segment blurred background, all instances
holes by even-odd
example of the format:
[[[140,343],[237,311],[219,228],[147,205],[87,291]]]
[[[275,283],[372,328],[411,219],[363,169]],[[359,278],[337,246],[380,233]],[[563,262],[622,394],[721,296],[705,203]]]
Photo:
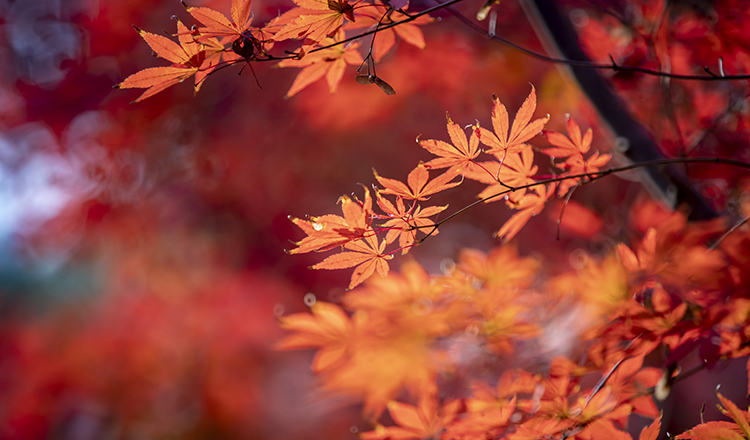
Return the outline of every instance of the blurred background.
[[[319,300],[337,302],[349,283],[350,271],[311,271],[306,268],[324,258],[320,254],[289,256],[284,251],[303,235],[286,217],[338,213],[337,198],[373,184],[372,167],[384,176],[401,179],[420,161],[431,158],[413,139],[447,139],[445,111],[459,124],[490,123],[491,94],[497,94],[513,115],[534,84],[540,97],[537,115],[551,114],[549,128],[564,131],[566,113],[595,130],[594,147],[607,152],[612,144],[579,92],[552,66],[516,53],[455,21],[446,11],[435,15],[443,20],[424,27],[428,47],[423,51],[402,43],[378,66],[378,74],[395,88],[396,96],[386,96],[376,87],[356,84],[351,68],[334,96],[321,81],[288,100],[282,99],[299,71],[255,63],[260,90],[249,71],[237,66],[212,74],[196,97],[188,84],[179,84],[143,102],[130,104],[141,92],[111,88],[130,74],[167,62],[155,58],[131,25],[159,34],[174,32],[173,14],[189,25],[194,23],[178,1],[0,0],[0,313],[0,439],[272,439],[351,439],[362,428],[357,406],[318,395],[310,368],[311,352],[275,352],[271,346],[281,335],[276,318],[304,310],[303,295],[313,293]],[[562,224],[562,240],[555,240],[558,209],[551,209],[529,223],[516,240],[521,253],[544,255],[550,274],[569,269],[571,251],[599,252],[626,235],[628,207],[642,192],[639,186],[612,177],[606,183],[578,189],[572,203],[594,216],[593,229]],[[442,227],[440,236],[415,249],[410,256],[434,272],[462,246],[487,250],[498,244],[490,237],[511,214],[498,203],[473,210]],[[578,22],[593,54],[631,55],[641,40],[619,32],[606,14]],[[496,32],[527,48],[543,50],[516,3],[508,0],[499,11]],[[617,86],[633,91],[640,116],[647,120],[662,111],[659,80],[622,76]],[[681,90],[684,106],[692,105],[695,93],[711,94],[716,111],[702,107],[707,119],[715,118],[728,101],[720,86]],[[257,26],[292,7],[291,1],[255,0],[252,5]],[[450,205],[449,213],[471,202],[481,186],[468,183],[435,202]],[[191,1],[192,6],[207,6],[228,14],[230,0]],[[719,178],[705,192],[720,199],[731,182]],[[468,1],[456,8],[472,18],[480,5]],[[412,11],[434,5],[429,0],[412,1]],[[727,135],[745,136],[736,125]]]

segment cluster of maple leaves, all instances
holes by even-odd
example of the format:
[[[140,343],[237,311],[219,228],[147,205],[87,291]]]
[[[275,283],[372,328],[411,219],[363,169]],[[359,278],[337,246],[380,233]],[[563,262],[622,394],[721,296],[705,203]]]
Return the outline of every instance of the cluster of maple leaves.
[[[374,212],[372,195],[366,187],[363,201],[345,196],[339,198],[344,216],[331,214],[303,219],[290,217],[307,235],[288,253],[295,254],[341,248],[341,252],[330,256],[316,265],[312,269],[335,269],[355,267],[349,288],[354,288],[377,271],[382,277],[388,273],[388,261],[398,251],[404,254],[427,237],[438,234],[438,222],[431,219],[446,210],[447,206],[421,206],[418,202],[426,202],[434,194],[458,186],[465,179],[472,179],[488,185],[478,196],[484,203],[504,199],[508,207],[518,211],[495,234],[506,241],[514,237],[530,218],[542,211],[547,201],[556,196],[564,196],[598,172],[610,159],[610,155],[589,154],[592,138],[591,128],[582,134],[579,125],[570,117],[567,123],[568,136],[552,131],[543,132],[551,146],[540,151],[552,158],[560,173],[554,176],[537,176],[538,168],[534,163],[534,150],[528,141],[541,133],[549,117],[532,120],[536,105],[536,96],[533,86],[531,92],[518,111],[511,126],[507,109],[497,98],[493,98],[492,121],[494,132],[475,124],[468,139],[463,129],[448,117],[447,126],[451,144],[436,139],[419,141],[421,146],[438,157],[425,163],[420,163],[409,173],[406,182],[383,177],[374,171],[376,180],[383,188],[375,187],[376,203],[382,213]],[[430,170],[448,168],[445,172],[431,179]],[[491,156],[490,160],[478,161],[481,153]],[[387,246],[398,241],[398,248],[388,251]],[[480,143],[488,147],[485,151],[479,148]]]
[[[179,44],[168,38],[135,28],[157,56],[172,62],[171,66],[147,68],[130,76],[116,86],[120,88],[144,88],[148,89],[134,102],[141,101],[195,75],[194,87],[196,94],[209,75],[218,69],[244,62],[252,69],[251,62],[264,61],[279,61],[275,66],[303,68],[285,96],[291,97],[308,85],[325,77],[331,93],[335,93],[348,65],[358,66],[356,80],[362,84],[377,84],[386,94],[394,94],[392,87],[375,74],[375,64],[394,47],[397,36],[408,43],[421,48],[426,45],[419,26],[432,21],[427,15],[413,16],[406,12],[409,2],[402,0],[382,3],[364,2],[350,4],[348,0],[295,0],[296,7],[278,16],[261,27],[252,27],[251,0],[232,0],[231,20],[223,14],[210,8],[189,6],[183,2],[187,11],[200,25],[189,29],[177,18],[177,36]],[[346,39],[347,31],[358,33],[377,31],[377,38],[373,38],[367,55],[364,59],[358,51],[360,42]],[[274,43],[291,39],[303,41],[298,51],[273,54]]]
[[[364,400],[364,413],[375,429],[359,434],[364,439],[480,439],[591,438],[630,439],[626,424],[631,413],[657,419],[639,435],[641,440],[657,439],[661,419],[653,398],[662,398],[679,376],[681,361],[696,350],[707,368],[720,361],[750,355],[750,293],[748,289],[750,235],[742,229],[715,242],[726,227],[722,221],[690,225],[681,212],[645,221],[642,240],[631,247],[621,242],[604,256],[587,256],[585,266],[544,280],[538,259],[520,257],[512,247],[501,247],[489,254],[464,249],[455,265],[440,276],[431,276],[415,262],[404,263],[400,274],[389,273],[388,261],[439,232],[437,228],[456,214],[440,218],[448,207],[426,204],[434,194],[459,186],[467,178],[487,185],[477,202],[503,201],[516,212],[495,234],[507,242],[552,199],[569,197],[577,187],[601,176],[611,156],[591,151],[592,134],[569,117],[566,134],[542,130],[549,117],[532,120],[537,99],[533,89],[512,122],[504,105],[495,97],[492,109],[492,131],[477,124],[467,131],[448,118],[449,142],[422,139],[419,144],[437,157],[416,166],[404,182],[375,174],[379,187],[364,190],[364,197],[342,196],[339,200],[343,214],[291,219],[306,235],[290,253],[337,251],[312,267],[316,269],[355,268],[341,305],[315,302],[310,312],[283,317],[281,325],[292,333],[277,344],[278,349],[318,349],[312,368],[322,378],[325,391]],[[375,73],[375,66],[399,38],[419,48],[426,44],[418,26],[430,22],[428,15],[407,13],[407,1],[351,3],[347,0],[295,0],[296,6],[261,27],[253,27],[249,0],[232,0],[231,18],[209,8],[185,6],[198,25],[189,27],[177,20],[177,41],[136,29],[157,55],[174,64],[146,69],[125,79],[118,88],[147,88],[137,102],[194,76],[196,92],[211,73],[226,66],[278,60],[277,66],[302,68],[286,97],[325,77],[331,93],[335,92],[347,66],[358,66],[357,82],[377,85],[389,95],[395,91]],[[508,356],[545,335],[545,319],[574,303],[583,307],[582,350],[567,357],[555,356],[544,371],[507,369],[492,386],[482,379],[471,383],[462,398],[449,391],[446,378],[469,363],[477,363],[489,356]],[[750,438],[750,415],[719,394],[720,409],[733,420],[703,423],[676,438],[721,439]],[[643,366],[645,356],[662,347],[668,354],[663,369]],[[540,176],[534,152],[549,156],[558,172]],[[303,42],[296,51],[278,52],[276,44],[294,39]],[[357,36],[377,32],[364,58]],[[528,142],[542,132],[550,146],[533,148]],[[381,425],[386,408],[394,424]]]
[[[619,243],[603,256],[587,255],[581,268],[545,280],[539,259],[520,257],[512,246],[502,245],[488,255],[468,248],[438,276],[430,276],[417,262],[405,262],[399,274],[389,273],[388,262],[398,250],[404,253],[437,231],[442,222],[435,219],[447,206],[421,206],[434,194],[457,186],[466,178],[487,184],[477,203],[501,200],[516,212],[496,234],[507,242],[552,198],[569,196],[576,187],[600,176],[611,156],[590,152],[592,129],[585,132],[569,117],[566,135],[542,129],[549,117],[532,120],[537,102],[533,88],[511,125],[506,107],[494,98],[491,131],[474,124],[470,135],[448,118],[449,143],[425,139],[418,144],[438,157],[416,167],[403,182],[376,174],[375,201],[366,187],[363,200],[344,196],[339,200],[344,214],[291,219],[307,234],[290,253],[340,250],[312,267],[317,270],[356,267],[341,305],[315,302],[310,312],[283,317],[280,325],[292,333],[277,344],[278,349],[317,349],[312,369],[322,377],[325,391],[364,400],[364,416],[374,424],[374,429],[360,434],[362,439],[629,439],[627,420],[631,413],[657,419],[639,435],[641,440],[658,438],[661,418],[654,399],[664,399],[679,376],[681,361],[697,350],[707,369],[721,360],[750,355],[750,299],[747,251],[750,241],[747,229],[719,238],[726,227],[723,219],[699,224],[688,223],[682,211],[656,215],[655,201],[635,209],[635,222],[643,237],[635,246]],[[479,378],[470,384],[463,398],[448,379],[467,364],[480,364],[489,357],[514,355],[519,344],[537,344],[545,336],[547,320],[565,310],[580,310],[581,346],[566,357],[550,355],[549,367],[540,371],[506,369],[494,387]],[[676,438],[692,439],[749,438],[750,415],[719,394],[720,409],[733,420],[701,424]],[[550,156],[560,172],[551,176],[537,176],[534,151]],[[663,368],[644,367],[644,357],[660,348],[668,353]],[[537,149],[526,143],[542,132],[551,146]],[[379,422],[386,409],[395,425],[385,426]],[[431,179],[430,171],[448,169]],[[398,242],[396,250],[386,251],[387,246]],[[478,161],[481,152],[492,159]],[[407,395],[415,405],[402,402]]]

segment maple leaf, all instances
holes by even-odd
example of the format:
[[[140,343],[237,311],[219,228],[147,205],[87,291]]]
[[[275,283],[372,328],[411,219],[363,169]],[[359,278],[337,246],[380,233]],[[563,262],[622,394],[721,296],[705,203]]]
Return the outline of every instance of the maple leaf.
[[[507,401],[479,411],[473,411],[464,418],[449,426],[447,430],[447,438],[459,438],[463,440],[486,440],[492,433],[494,437],[506,427],[516,408],[516,396],[514,396]]]
[[[463,249],[460,253],[457,268],[482,282],[484,286],[492,289],[497,288],[522,289],[530,286],[539,267],[539,262],[533,258],[519,258],[516,248],[512,246],[499,246],[488,255],[475,249]]]
[[[642,368],[644,355],[640,355],[626,360],[618,364],[617,367],[607,380],[607,384],[620,401],[626,401],[633,407],[633,411],[648,417],[658,417],[659,412],[652,398],[650,392],[659,380],[662,374],[661,370],[656,368]]]
[[[452,144],[447,143],[439,140],[429,140],[419,141],[420,145],[431,153],[439,157],[431,160],[425,164],[426,168],[432,169],[449,168],[449,171],[456,172],[465,167],[469,170],[473,170],[474,160],[481,152],[478,148],[479,140],[475,130],[473,130],[469,142],[462,128],[454,123],[447,113],[447,128]]]
[[[148,88],[145,92],[133,102],[139,102],[160,92],[173,85],[180,83],[197,73],[205,57],[205,51],[202,50],[201,46],[190,38],[184,37],[190,31],[179,20],[177,23],[180,45],[165,37],[147,32],[135,27],[138,33],[154,51],[158,56],[172,62],[174,66],[148,68],[131,75],[114,87],[121,89],[130,88]],[[200,83],[196,82],[195,91],[199,89]]]
[[[682,434],[675,437],[675,439],[713,440],[746,440],[748,437],[743,436],[740,430],[736,424],[722,421],[718,422],[708,422],[698,425]]]
[[[344,17],[350,21],[355,21],[354,12],[354,7],[350,5],[348,0],[293,0],[297,7],[283,14],[269,23],[267,29],[272,31],[279,28],[271,38],[275,41],[283,41],[289,39],[306,39],[302,49],[303,53],[309,48],[320,42],[325,38],[334,36],[344,23]]]
[[[598,172],[612,157],[607,154],[600,155],[595,151],[587,160],[584,156],[590,149],[593,136],[591,127],[582,136],[580,128],[573,118],[569,117],[567,123],[568,137],[558,132],[545,130],[544,134],[548,142],[554,146],[541,151],[553,158],[563,158],[565,159],[559,166],[568,170],[559,177],[585,174],[592,174]],[[559,194],[564,195],[573,187],[578,185],[583,179],[577,177],[561,182],[558,188]]]
[[[650,425],[644,428],[641,432],[639,436],[639,440],[657,440],[661,427],[662,413]]]
[[[353,320],[357,325],[357,335],[350,360],[324,378],[325,388],[333,392],[363,396],[365,401],[364,414],[368,417],[377,417],[385,408],[387,403],[396,397],[403,388],[418,396],[424,391],[434,389],[437,370],[447,363],[446,355],[434,345],[436,338],[448,335],[454,326],[448,321],[455,318],[456,313],[440,307],[431,307],[443,290],[431,284],[429,275],[418,263],[406,261],[401,267],[401,273],[390,273],[385,277],[373,277],[362,286],[348,292],[344,295],[343,302],[346,308],[354,310]]]
[[[303,69],[298,75],[284,98],[290,98],[304,88],[325,76],[331,93],[335,93],[345,71],[346,65],[358,65],[362,63],[362,57],[356,50],[359,46],[358,41],[350,44],[337,46],[310,54],[301,59],[287,59],[278,63],[275,67],[302,67]],[[339,31],[334,39],[324,39],[324,44],[340,41],[345,38],[343,31]]]
[[[402,254],[407,254],[416,239],[417,231],[433,225],[435,223],[427,218],[446,210],[447,206],[433,206],[423,209],[419,206],[407,211],[404,203],[402,197],[397,197],[395,206],[377,191],[377,202],[379,206],[387,216],[392,218],[381,225],[384,228],[388,228],[388,232],[386,236],[386,242],[391,243],[399,238],[399,245],[402,249]],[[434,232],[431,230],[432,235],[437,235],[439,231],[435,228]]]
[[[554,194],[554,185],[550,185],[549,189],[545,186],[541,186],[534,188],[534,192],[529,192],[519,201],[511,206],[520,211],[512,216],[501,228],[495,235],[497,237],[506,242],[513,238],[528,221],[531,217],[540,213],[548,199]]]
[[[491,184],[477,195],[480,199],[489,198],[493,202],[501,199],[493,196],[508,192],[508,199],[512,202],[519,202],[531,188],[524,188],[516,190],[511,189],[535,183],[533,176],[537,174],[538,168],[534,163],[534,156],[532,148],[528,146],[519,153],[511,153],[507,155],[503,163],[497,162],[482,163],[483,171],[475,170],[466,177]]]
[[[537,325],[525,322],[521,317],[523,312],[527,310],[527,306],[516,304],[509,304],[507,299],[495,292],[484,292],[486,293],[477,297],[473,303],[481,310],[482,320],[479,333],[486,337],[488,347],[492,352],[500,355],[514,353],[514,341],[540,335],[540,329]]]
[[[723,405],[723,408],[719,407],[722,413],[732,418],[739,427],[746,438],[750,438],[750,413],[741,410],[731,401],[725,398],[719,393],[717,393],[717,397]]]
[[[544,149],[543,153],[554,158],[565,158],[564,165],[571,167],[583,164],[583,155],[589,151],[593,136],[593,132],[590,127],[582,137],[580,128],[572,117],[568,117],[567,124],[568,137],[555,131],[545,130],[543,132],[549,143],[555,146]]]
[[[332,214],[316,217],[312,217],[308,220],[297,218],[290,216],[290,220],[308,235],[301,241],[294,243],[298,247],[287,252],[290,254],[296,254],[314,251],[325,251],[364,237],[366,233],[373,234],[370,225],[372,213],[372,201],[369,191],[366,187],[364,202],[360,203],[356,198],[352,200],[349,196],[343,196],[339,199],[344,217]]]
[[[392,259],[393,255],[384,254],[385,248],[387,243],[384,239],[379,245],[374,231],[370,230],[365,237],[357,241],[350,241],[344,245],[345,252],[337,254],[331,255],[321,262],[316,264],[311,267],[313,269],[330,269],[328,270],[347,268],[356,266],[354,273],[352,275],[350,284],[348,288],[352,289],[374,274],[376,270],[383,277],[387,275],[389,270],[387,260]]]
[[[349,354],[354,327],[347,314],[338,305],[322,302],[317,302],[311,306],[312,315],[308,313],[300,313],[281,318],[280,324],[282,328],[296,332],[286,337],[274,345],[276,349],[283,350],[319,348],[313,361],[312,368],[317,373],[329,371],[342,363]]]
[[[419,400],[418,406],[415,406],[394,401],[389,402],[387,406],[391,417],[400,426],[392,427],[378,426],[375,430],[362,433],[359,437],[365,440],[410,440],[436,438],[442,433],[447,425],[457,417],[461,410],[461,401],[455,401],[443,407],[442,411],[438,412],[439,404],[435,393],[424,393]]]
[[[459,185],[461,181],[452,181],[458,174],[454,171],[448,171],[429,182],[429,174],[424,163],[420,162],[416,168],[410,172],[407,178],[408,186],[400,181],[379,176],[374,169],[373,171],[376,178],[386,189],[381,191],[385,194],[393,194],[408,200],[416,200],[420,201],[427,200],[428,196],[436,193]]]
[[[192,7],[183,2],[186,9],[194,18],[204,26],[197,29],[199,35],[196,39],[201,40],[214,37],[219,38],[229,37],[240,38],[245,36],[253,17],[251,13],[251,0],[232,0],[231,10],[232,22],[222,13],[206,7]]]
[[[727,422],[709,422],[701,424],[674,438],[677,439],[716,440],[744,440],[750,438],[750,414],[746,411],[740,410],[734,403],[717,393],[718,398],[725,407],[718,406],[722,413],[732,418],[735,423]]]
[[[533,85],[532,90],[518,111],[509,132],[509,118],[507,110],[497,97],[493,95],[492,122],[495,134],[479,126],[478,133],[480,142],[491,148],[487,152],[497,155],[502,162],[507,153],[517,152],[525,148],[525,142],[538,135],[549,119],[549,115],[543,118],[531,121],[536,105],[536,95]]]
[[[451,317],[443,314],[443,310],[429,307],[425,308],[425,303],[435,302],[443,294],[443,290],[431,284],[429,274],[415,261],[408,261],[401,265],[401,273],[372,279],[363,287],[347,293],[343,301],[347,308],[366,312],[374,327],[382,324],[384,328],[377,328],[378,335],[393,333],[394,338],[409,337],[418,340],[447,334],[452,329],[447,321]],[[394,333],[394,327],[399,328]]]
[[[224,65],[241,62],[243,57],[231,50],[229,50],[215,38],[201,39],[204,48],[205,58],[198,71],[195,78],[196,88],[196,92],[198,91],[205,80],[213,71]]]
[[[347,23],[344,27],[345,30],[349,30],[366,28],[373,29],[394,23],[399,23],[398,25],[388,28],[379,30],[373,44],[373,58],[375,62],[379,62],[395,45],[397,36],[407,43],[420,49],[424,49],[426,46],[423,34],[418,26],[434,22],[434,19],[426,15],[421,16],[408,22],[400,22],[393,20],[392,11],[389,7],[385,5],[374,4],[360,15],[357,22]],[[402,12],[406,12],[408,4],[407,7],[401,8]]]
[[[641,276],[649,276],[656,275],[664,269],[665,263],[662,259],[656,259],[657,230],[651,227],[646,233],[637,251],[637,255],[626,245],[620,242],[617,246],[617,250],[624,266],[631,274],[635,274],[636,277]]]

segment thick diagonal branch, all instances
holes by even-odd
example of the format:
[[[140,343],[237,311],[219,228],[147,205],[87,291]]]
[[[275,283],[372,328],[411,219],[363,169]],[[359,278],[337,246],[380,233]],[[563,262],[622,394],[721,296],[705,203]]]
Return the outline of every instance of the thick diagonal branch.
[[[612,89],[612,85],[594,69],[560,65],[560,68],[566,69],[595,108],[603,121],[611,130],[621,148],[620,152],[625,160],[636,163],[659,160],[664,158],[654,138],[646,128],[633,118],[622,101]],[[562,14],[554,0],[520,0],[523,8],[547,51],[551,55],[570,60],[586,62],[591,62],[581,48],[576,34],[567,18]],[[642,170],[642,182],[649,191],[673,208],[686,205],[690,208],[689,219],[700,220],[715,218],[717,214],[693,186],[685,174],[673,164],[658,168],[647,168]]]

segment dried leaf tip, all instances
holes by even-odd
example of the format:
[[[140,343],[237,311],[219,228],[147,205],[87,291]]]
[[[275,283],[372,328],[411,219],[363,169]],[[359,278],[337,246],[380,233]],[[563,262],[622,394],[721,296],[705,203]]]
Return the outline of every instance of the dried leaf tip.
[[[449,124],[453,124],[453,122],[448,112],[446,110],[446,115],[447,123]]]
[[[138,27],[134,25],[132,25],[132,26],[139,35],[144,31]]]

